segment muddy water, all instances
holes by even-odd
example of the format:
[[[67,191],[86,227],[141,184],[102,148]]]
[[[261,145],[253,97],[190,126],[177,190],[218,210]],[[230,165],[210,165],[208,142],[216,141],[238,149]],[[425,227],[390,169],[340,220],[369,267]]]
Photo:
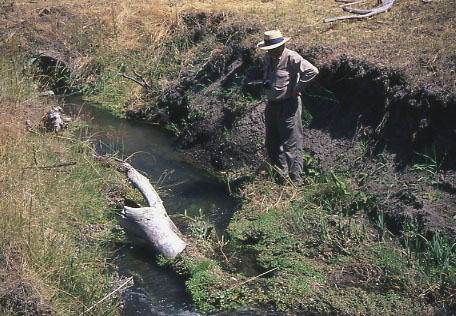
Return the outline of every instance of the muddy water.
[[[170,134],[155,126],[133,122],[117,118],[105,111],[83,102],[80,98],[74,97],[66,100],[65,112],[80,117],[83,121],[90,122],[90,128],[81,128],[81,137],[89,139],[95,144],[100,153],[113,153],[122,158],[131,157],[130,162],[135,168],[145,171],[149,175],[151,182],[160,186],[160,193],[167,211],[170,215],[178,213],[183,214],[186,209],[189,216],[198,216],[202,212],[220,231],[227,224],[232,214],[238,206],[238,202],[228,194],[224,185],[217,182],[215,178],[186,162],[184,157],[176,150]],[[113,261],[119,268],[119,272],[124,276],[135,276],[135,285],[127,290],[124,295],[125,307],[125,315],[131,316],[138,315],[199,315],[192,311],[190,299],[186,293],[183,281],[170,271],[155,265],[153,255],[144,250],[131,247],[119,250],[114,256]]]

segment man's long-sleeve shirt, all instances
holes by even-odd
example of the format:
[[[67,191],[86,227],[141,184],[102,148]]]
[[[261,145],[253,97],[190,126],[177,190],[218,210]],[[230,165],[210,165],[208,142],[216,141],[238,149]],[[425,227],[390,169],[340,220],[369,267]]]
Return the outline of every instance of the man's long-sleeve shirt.
[[[265,58],[265,65],[263,79],[264,81],[268,80],[270,83],[269,88],[266,89],[266,94],[268,101],[275,102],[280,102],[291,98],[293,93],[301,92],[304,88],[318,73],[318,69],[302,57],[296,52],[289,49],[285,48],[282,54],[279,58],[278,62],[270,62],[273,61],[269,53],[266,53]]]

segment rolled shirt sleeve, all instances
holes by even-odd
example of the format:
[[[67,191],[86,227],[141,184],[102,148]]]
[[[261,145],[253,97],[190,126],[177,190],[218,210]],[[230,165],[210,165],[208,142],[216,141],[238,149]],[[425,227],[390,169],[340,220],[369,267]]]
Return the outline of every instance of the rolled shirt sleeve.
[[[296,53],[290,55],[290,65],[297,73],[297,80],[296,85],[293,90],[294,93],[302,92],[306,86],[317,76],[319,72],[317,68],[305,59],[300,56],[300,55]]]

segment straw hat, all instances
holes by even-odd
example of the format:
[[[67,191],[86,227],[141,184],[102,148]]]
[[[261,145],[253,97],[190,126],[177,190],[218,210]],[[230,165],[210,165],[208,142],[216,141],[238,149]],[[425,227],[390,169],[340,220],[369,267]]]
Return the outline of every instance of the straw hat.
[[[264,41],[261,42],[257,44],[257,47],[263,50],[269,50],[278,47],[287,42],[287,41],[291,39],[287,37],[284,38],[279,30],[273,30],[269,31],[264,32]]]

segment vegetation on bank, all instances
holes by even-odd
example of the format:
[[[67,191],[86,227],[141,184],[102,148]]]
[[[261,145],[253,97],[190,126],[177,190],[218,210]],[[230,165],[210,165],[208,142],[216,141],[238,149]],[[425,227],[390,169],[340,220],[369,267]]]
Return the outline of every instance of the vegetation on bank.
[[[238,86],[212,91],[210,74],[223,60],[225,45],[239,29],[226,29],[225,37],[214,36],[213,29],[205,27],[219,23],[233,10],[228,26],[237,20],[255,22],[255,28],[241,30],[237,48],[252,47],[261,40],[262,30],[277,27],[294,40],[290,44],[309,48],[309,58],[318,65],[344,54],[388,67],[392,65],[399,68],[412,83],[437,84],[447,91],[454,92],[454,72],[442,70],[456,61],[455,33],[454,6],[447,1],[413,4],[399,1],[390,12],[367,21],[323,24],[321,18],[341,14],[334,2],[270,1],[259,5],[258,1],[166,2],[151,3],[132,1],[104,3],[49,1],[45,10],[40,2],[13,2],[14,11],[2,7],[0,27],[9,31],[3,33],[1,47],[4,57],[1,78],[2,118],[8,122],[0,153],[2,160],[1,203],[3,232],[1,257],[5,268],[13,261],[18,272],[11,277],[11,270],[5,270],[0,274],[3,284],[17,284],[45,309],[64,313],[91,306],[113,289],[116,280],[111,280],[105,251],[106,242],[123,236],[111,236],[116,220],[115,213],[104,205],[104,192],[111,186],[123,186],[111,170],[106,170],[86,157],[86,145],[62,142],[59,138],[23,133],[16,113],[27,111],[33,101],[29,77],[19,75],[30,57],[41,51],[58,51],[72,68],[69,88],[82,90],[88,98],[122,115],[129,109],[152,104],[164,95],[173,93],[177,83],[188,77],[184,71],[192,65],[203,90],[216,102],[224,102],[228,111],[243,111],[254,101],[239,93]],[[211,233],[206,222],[196,219],[188,230],[199,242],[208,260],[180,262],[177,270],[186,275],[188,288],[198,309],[204,310],[223,309],[254,304],[312,314],[405,314],[449,314],[455,311],[455,246],[436,235],[430,237],[417,234],[412,221],[402,235],[394,236],[389,231],[382,213],[373,211],[370,196],[354,187],[338,173],[326,174],[314,167],[308,175],[308,185],[298,189],[291,186],[279,187],[272,181],[273,175],[262,175],[245,186],[240,193],[246,200],[222,238]],[[169,122],[167,127],[179,135],[191,127],[192,119],[200,119],[203,114],[193,107],[199,102],[190,98],[181,121]],[[147,80],[151,87],[146,93],[139,85],[120,77],[119,73],[132,74],[133,68]],[[113,297],[96,307],[97,314],[115,313],[118,301]],[[215,19],[207,23],[189,13],[197,9],[209,12],[204,19]],[[11,311],[17,312],[13,292],[12,301],[6,296],[5,314]],[[62,162],[77,162],[75,166],[42,169]]]
[[[456,259],[455,246],[437,234],[432,237],[426,237],[417,233],[412,222],[400,236],[391,233],[381,211],[373,215],[373,202],[371,197],[353,187],[348,179],[338,178],[333,174],[324,175],[312,166],[307,177],[307,185],[301,188],[277,185],[266,175],[260,176],[240,190],[245,203],[231,221],[227,231],[222,234],[211,233],[208,225],[200,217],[193,222],[190,231],[208,260],[195,262],[189,261],[177,265],[177,270],[189,277],[186,284],[197,306],[203,310],[227,309],[253,305],[264,306],[306,315],[430,315],[451,315],[456,309],[454,297],[456,289]]]
[[[20,45],[23,50],[33,55],[49,52],[58,53],[70,65],[75,85],[92,95],[93,99],[119,113],[145,104],[149,100],[143,100],[141,87],[118,76],[119,71],[131,75],[133,68],[148,80],[156,94],[166,90],[172,81],[179,77],[184,66],[194,58],[209,59],[214,48],[186,54],[196,40],[204,39],[204,25],[200,22],[191,26],[196,29],[194,38],[184,39],[179,32],[187,27],[185,16],[193,12],[206,12],[223,17],[230,16],[230,23],[249,21],[257,26],[257,31],[245,40],[255,44],[262,39],[262,30],[277,28],[292,38],[291,47],[306,47],[316,65],[328,63],[342,55],[372,63],[382,67],[399,69],[412,84],[430,85],[437,89],[454,92],[456,73],[451,70],[456,61],[456,45],[454,41],[456,26],[453,18],[456,9],[450,1],[437,1],[413,3],[409,1],[397,2],[390,11],[369,20],[322,23],[323,19],[342,14],[340,7],[332,0],[318,2],[293,0],[259,1],[156,1],[152,4],[144,1],[124,0],[113,2],[103,2],[52,0],[45,3],[20,1],[5,2],[2,6],[0,18],[0,27],[6,31],[0,37],[2,47]],[[375,6],[376,1],[366,1],[358,6],[367,9]],[[235,30],[226,36],[234,36]]]
[[[114,170],[92,160],[90,143],[71,140],[71,133],[47,133],[39,128],[41,117],[55,101],[39,97],[32,80],[24,70],[25,57],[16,51],[16,54],[0,55],[0,124],[2,128],[0,135],[0,241],[0,315],[78,315],[92,307],[92,315],[118,315],[120,299],[118,295],[110,296],[100,304],[96,304],[122,283],[109,261],[113,244],[124,239],[122,231],[117,229],[118,219],[115,197],[125,190],[125,179]],[[31,121],[30,131],[26,130],[26,119]]]

